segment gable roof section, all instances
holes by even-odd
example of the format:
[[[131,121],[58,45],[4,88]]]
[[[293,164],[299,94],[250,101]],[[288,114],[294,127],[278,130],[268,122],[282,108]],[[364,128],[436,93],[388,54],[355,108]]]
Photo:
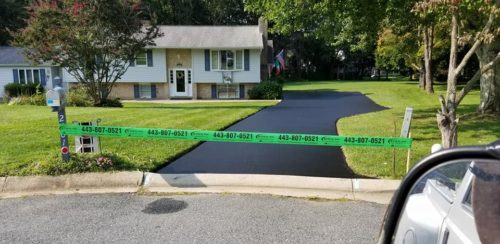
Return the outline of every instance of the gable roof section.
[[[26,59],[23,54],[24,48],[1,46],[0,49],[0,65],[26,65],[30,64],[29,60]]]
[[[263,49],[263,39],[258,26],[159,26],[159,31],[165,35],[155,40],[156,46],[151,48],[176,48],[199,49],[222,48],[236,48],[259,49]]]

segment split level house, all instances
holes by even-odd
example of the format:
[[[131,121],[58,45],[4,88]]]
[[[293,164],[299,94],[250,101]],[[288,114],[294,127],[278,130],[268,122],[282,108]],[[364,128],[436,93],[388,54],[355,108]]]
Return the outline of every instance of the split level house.
[[[158,26],[163,35],[155,40],[155,46],[148,47],[131,62],[127,71],[115,85],[110,96],[122,99],[248,99],[248,90],[263,80],[268,79],[268,66],[272,61],[272,41],[267,39],[267,23],[260,19],[259,25],[251,26]],[[47,88],[52,88],[56,80],[60,78],[65,88],[71,87],[77,81],[62,67],[54,66],[49,64],[33,65],[23,56],[23,49],[15,47],[0,47],[0,97],[5,96],[3,88],[7,83],[25,83],[38,82]]]

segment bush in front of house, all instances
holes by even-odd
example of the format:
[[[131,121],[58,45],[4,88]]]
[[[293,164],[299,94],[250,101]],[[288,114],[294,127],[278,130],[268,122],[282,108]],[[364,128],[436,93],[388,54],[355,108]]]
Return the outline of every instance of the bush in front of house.
[[[68,106],[83,107],[89,107],[93,106],[92,100],[88,95],[86,92],[84,87],[80,85],[75,85],[70,88],[66,97],[66,104]]]
[[[5,85],[4,89],[6,93],[9,97],[27,96],[31,96],[34,95],[38,93],[42,93],[44,92],[44,88],[39,83],[21,84],[15,83],[11,83],[6,85]]]
[[[28,105],[45,106],[46,104],[46,100],[44,94],[40,93],[38,93],[30,96],[26,95],[20,95],[16,97],[11,98],[8,104],[9,105]]]
[[[272,80],[268,80],[270,81],[264,81],[258,84],[248,91],[248,96],[249,94],[250,99],[264,99],[268,100],[275,99],[281,99],[282,97],[282,85],[276,81]]]
[[[28,91],[27,89],[21,92],[14,97],[11,97],[9,102],[8,105],[29,105],[44,106],[46,105],[46,101],[45,96],[43,92],[43,88],[38,84],[36,84],[35,89],[33,94],[30,94],[31,90],[29,90],[33,86],[27,86]],[[21,86],[11,86],[14,87],[20,87],[21,91],[23,88],[21,87],[25,85],[26,84],[21,84]],[[20,84],[16,84],[14,85],[18,85]],[[33,84],[29,84],[27,85],[31,85]]]
[[[66,97],[67,106],[86,107],[90,107],[94,106],[92,99],[88,94],[83,86],[79,84],[76,85],[71,87]],[[107,99],[101,104],[97,106],[101,107],[123,107],[123,106],[119,99],[115,98],[117,99]]]
[[[105,100],[99,105],[97,106],[104,107],[123,107],[123,105],[120,100],[121,99],[117,98],[110,99],[109,98]]]

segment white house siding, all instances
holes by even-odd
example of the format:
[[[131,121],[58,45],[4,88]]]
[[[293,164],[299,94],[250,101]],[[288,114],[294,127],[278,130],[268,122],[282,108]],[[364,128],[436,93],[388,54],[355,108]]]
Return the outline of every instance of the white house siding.
[[[118,82],[127,82],[138,83],[142,82],[147,83],[155,83],[166,82],[167,76],[166,66],[165,49],[153,49],[153,67],[141,67],[133,66],[129,67],[126,73],[122,77]],[[68,73],[65,68],[63,72],[63,79],[67,82],[76,82],[73,76]]]
[[[13,73],[13,69],[45,69],[46,77],[46,84],[45,88],[50,88],[52,87],[51,76],[51,69],[47,67],[24,66],[3,66],[5,67],[0,67],[0,98],[3,98],[5,95],[4,86],[10,83],[13,83],[14,81]]]
[[[205,55],[203,49],[192,49],[193,75],[193,83],[222,83],[222,75],[220,71],[205,71]],[[250,53],[250,71],[234,71],[233,75],[233,79],[235,83],[260,83],[260,49],[251,49],[249,53]]]

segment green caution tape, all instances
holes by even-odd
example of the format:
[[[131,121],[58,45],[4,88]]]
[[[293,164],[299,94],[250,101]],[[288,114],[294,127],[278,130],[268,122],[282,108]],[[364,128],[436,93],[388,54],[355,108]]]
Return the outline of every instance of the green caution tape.
[[[327,135],[305,134],[267,133],[246,132],[224,131],[193,130],[175,129],[149,128],[120,127],[112,126],[86,126],[65,124],[60,126],[61,135],[71,135],[80,136],[84,135],[93,136],[103,136],[129,138],[145,138],[168,139],[176,139],[206,141],[227,142],[256,143],[279,144],[290,144],[320,146],[350,146],[373,147],[396,148],[411,148],[412,142],[412,138],[382,137],[356,136],[341,136]]]

